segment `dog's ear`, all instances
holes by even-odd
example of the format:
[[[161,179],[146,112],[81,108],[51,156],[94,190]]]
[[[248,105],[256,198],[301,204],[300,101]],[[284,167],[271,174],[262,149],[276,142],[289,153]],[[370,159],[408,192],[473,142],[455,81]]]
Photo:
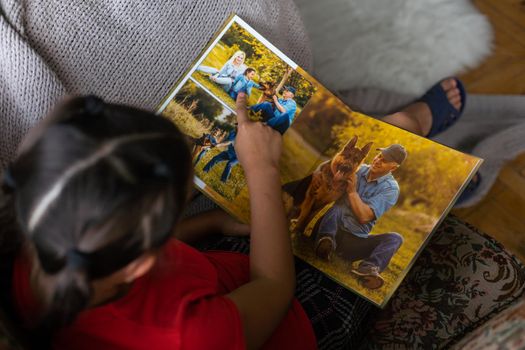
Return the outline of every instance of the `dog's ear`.
[[[373,142],[371,142],[367,143],[362,149],[362,152],[365,157],[369,152],[373,144]]]
[[[349,150],[355,147],[355,146],[357,142],[357,135],[356,135],[344,146],[344,150]]]

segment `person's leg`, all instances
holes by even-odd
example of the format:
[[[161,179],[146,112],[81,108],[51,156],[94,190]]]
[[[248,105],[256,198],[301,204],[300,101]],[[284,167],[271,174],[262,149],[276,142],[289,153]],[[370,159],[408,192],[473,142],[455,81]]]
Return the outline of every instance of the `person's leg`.
[[[322,218],[319,227],[317,231],[317,241],[324,237],[331,237],[333,240],[333,247],[335,250],[336,246],[335,240],[338,228],[338,224],[342,218],[343,212],[343,208],[339,205],[334,205],[328,210]]]
[[[376,315],[380,310],[370,302],[347,289],[307,263],[295,257],[296,283],[295,296],[303,308],[311,322],[316,337],[318,348],[322,350],[327,349],[353,349],[359,346],[368,332],[375,319]],[[205,251],[231,251],[245,254],[249,253],[249,242],[246,237],[214,236],[203,242],[199,242],[199,249]]]
[[[238,160],[236,159],[232,160],[229,160],[226,165],[221,176],[221,180],[222,182],[226,182],[228,179],[231,173],[232,168],[238,163]]]
[[[196,164],[201,160],[204,155],[209,149],[207,148],[203,148],[199,153],[195,160],[194,164]]]
[[[271,127],[275,130],[282,134],[288,129],[290,125],[288,116],[285,114],[280,116],[271,118],[267,121],[267,125]]]
[[[263,116],[263,120],[268,120],[274,117],[274,114],[272,106],[270,102],[265,101],[258,104],[252,105],[249,109],[256,113],[260,111],[262,116]]]
[[[398,112],[384,117],[382,120],[386,122],[404,129],[419,135],[425,136],[429,134],[432,124],[432,114],[427,104],[423,102],[415,102]],[[442,81],[441,85],[445,91],[449,102],[459,111],[461,107],[461,100],[460,91],[457,87],[456,79],[450,78]]]
[[[343,207],[336,204],[329,209],[322,218],[316,233],[316,239],[315,252],[318,257],[324,260],[329,260],[332,253],[337,248],[336,241],[336,236],[338,232],[338,226],[343,216],[344,212]]]
[[[212,167],[219,162],[229,160],[227,151],[223,151],[215,156],[204,166],[203,171],[205,172],[209,172]]]
[[[198,66],[196,70],[198,71],[212,75],[219,73],[219,71],[215,68],[207,66],[201,65],[199,66]]]
[[[351,272],[360,277],[360,281],[362,285],[370,289],[376,289],[381,287],[385,283],[380,274],[388,265],[393,255],[397,252],[403,241],[401,235],[393,232],[384,234],[370,235],[365,238],[358,237],[352,234],[344,234],[338,233],[338,252],[342,257],[351,262],[355,261],[362,260],[357,268],[352,268]]]
[[[367,257],[363,258],[359,266],[373,266],[378,267],[380,273],[385,270],[394,254],[398,251],[403,242],[403,238],[400,234],[393,232],[389,233],[370,235],[368,238],[364,239],[366,247],[365,250],[369,250],[370,252]]]
[[[317,341],[317,345],[320,350],[329,349],[357,349],[368,332],[379,310],[372,303],[352,292],[339,284],[326,275],[305,262],[296,258],[295,262],[296,276],[296,291],[295,296],[302,306],[311,322]]]
[[[216,77],[214,81],[218,84],[227,92],[229,92],[232,86],[233,80],[232,78],[228,77]]]

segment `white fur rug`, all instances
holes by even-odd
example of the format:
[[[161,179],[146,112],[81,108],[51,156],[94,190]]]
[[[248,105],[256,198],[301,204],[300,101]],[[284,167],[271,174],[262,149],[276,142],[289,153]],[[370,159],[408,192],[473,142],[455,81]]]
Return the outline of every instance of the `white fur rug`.
[[[334,90],[348,89],[356,87],[369,87],[417,95],[421,94],[436,82],[444,77],[456,74],[467,68],[476,66],[490,53],[493,34],[489,21],[467,0],[295,0],[304,20],[311,42],[314,58],[314,75],[328,87]]]

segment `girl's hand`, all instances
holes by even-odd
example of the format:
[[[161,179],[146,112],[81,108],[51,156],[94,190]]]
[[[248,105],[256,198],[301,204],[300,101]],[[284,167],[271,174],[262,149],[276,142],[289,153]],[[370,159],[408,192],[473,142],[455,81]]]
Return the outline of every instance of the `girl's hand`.
[[[237,120],[238,122],[237,133],[234,147],[238,158],[248,178],[253,173],[269,170],[274,171],[279,169],[279,161],[282,150],[282,139],[280,134],[271,128],[261,123],[250,121],[247,115],[246,100],[246,94],[241,91],[238,95],[236,103],[237,107]]]

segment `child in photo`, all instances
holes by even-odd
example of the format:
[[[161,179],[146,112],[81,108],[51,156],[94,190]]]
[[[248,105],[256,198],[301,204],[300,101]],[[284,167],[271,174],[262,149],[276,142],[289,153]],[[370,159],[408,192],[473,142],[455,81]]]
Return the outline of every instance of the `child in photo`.
[[[204,166],[203,171],[207,173],[217,164],[221,162],[226,161],[227,162],[221,176],[221,181],[226,182],[229,178],[231,171],[239,162],[237,155],[234,148],[236,135],[237,134],[236,130],[232,130],[229,134],[224,142],[216,145],[215,147],[227,146],[227,149],[214,156],[208,163]]]
[[[261,90],[261,86],[257,83],[253,81],[253,79],[257,73],[254,68],[248,67],[242,75],[238,75],[235,79],[229,93],[232,99],[236,100],[238,94],[241,90],[245,91],[248,96],[250,96],[252,87],[255,87]]]

